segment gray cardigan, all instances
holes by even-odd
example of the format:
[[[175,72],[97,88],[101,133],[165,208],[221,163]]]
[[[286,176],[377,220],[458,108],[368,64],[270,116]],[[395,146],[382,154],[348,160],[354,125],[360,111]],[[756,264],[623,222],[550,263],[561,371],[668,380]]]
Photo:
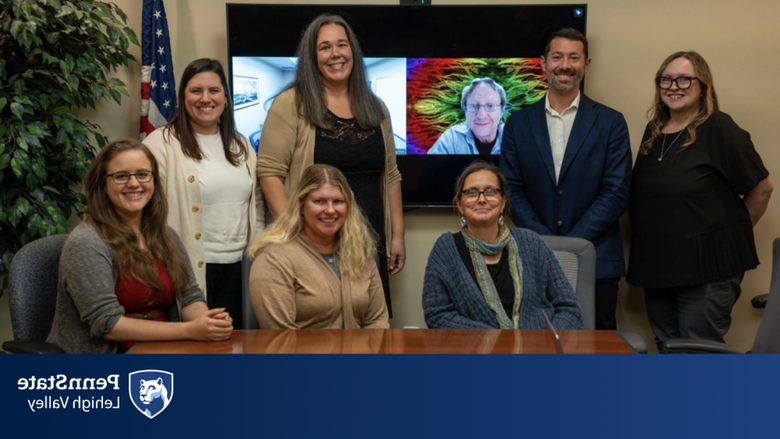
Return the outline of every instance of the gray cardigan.
[[[75,227],[65,242],[60,260],[57,301],[53,324],[47,341],[55,344],[68,353],[116,353],[119,342],[106,340],[103,336],[111,330],[125,313],[124,309],[119,303],[114,291],[119,272],[113,266],[111,249],[92,226],[85,222]],[[168,317],[170,321],[180,321],[180,309],[196,302],[206,302],[195,280],[187,253],[177,234],[169,227],[168,229],[177,245],[180,255],[189,270],[190,284],[186,291],[180,292],[181,300],[177,299],[177,306],[172,306]]]
[[[439,238],[431,251],[425,273],[423,292],[423,305],[426,323],[429,328],[471,328],[498,329],[499,325],[494,313],[488,306],[480,289],[467,270],[459,254],[452,234],[448,232]],[[526,229],[512,228],[511,232],[517,243],[523,269],[523,295],[520,310],[519,329],[546,329],[541,310],[547,313],[556,329],[582,329],[581,311],[575,295],[558,262],[553,253],[535,232]]]

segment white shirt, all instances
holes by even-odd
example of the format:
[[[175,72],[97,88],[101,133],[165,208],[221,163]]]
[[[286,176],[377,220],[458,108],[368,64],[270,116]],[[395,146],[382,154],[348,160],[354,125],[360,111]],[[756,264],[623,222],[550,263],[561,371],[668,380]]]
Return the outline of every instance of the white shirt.
[[[560,172],[566,149],[566,147],[577,112],[581,96],[581,92],[579,92],[568,108],[561,113],[552,108],[549,101],[549,94],[545,96],[545,112],[554,165],[555,171],[556,182],[558,181]]]
[[[220,135],[205,135],[195,134],[204,155],[204,160],[195,161],[201,193],[201,206],[204,244],[206,263],[226,264],[241,261],[243,253],[248,241],[249,226],[248,221],[249,202],[252,194],[253,184],[251,177],[245,170],[244,166],[235,167],[228,162],[225,156]]]

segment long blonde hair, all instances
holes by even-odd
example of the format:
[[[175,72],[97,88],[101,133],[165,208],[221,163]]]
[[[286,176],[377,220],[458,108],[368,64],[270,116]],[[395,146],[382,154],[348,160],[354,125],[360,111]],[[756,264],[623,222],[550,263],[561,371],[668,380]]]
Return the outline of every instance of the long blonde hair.
[[[665,59],[655,76],[655,97],[654,104],[648,111],[648,116],[651,135],[640,147],[640,154],[647,156],[654,143],[662,137],[661,129],[671,118],[669,109],[663,102],[661,98],[661,90],[657,82],[670,63],[679,58],[690,60],[694,67],[695,76],[699,82],[702,92],[700,97],[698,114],[691,120],[687,127],[687,140],[679,149],[685,149],[696,141],[696,128],[705,122],[715,111],[719,111],[718,99],[714,88],[713,79],[709,66],[702,56],[694,51],[681,51],[673,54]]]
[[[341,272],[349,278],[359,278],[370,264],[374,263],[373,256],[376,251],[377,236],[371,228],[360,208],[356,205],[354,195],[342,173],[334,167],[317,163],[306,169],[295,192],[290,198],[285,208],[279,216],[249,247],[247,252],[250,258],[254,258],[264,248],[272,244],[283,244],[291,241],[302,233],[304,221],[302,213],[303,204],[311,193],[325,184],[330,184],[340,189],[346,202],[347,211],[344,224],[336,235],[337,246],[336,251]]]

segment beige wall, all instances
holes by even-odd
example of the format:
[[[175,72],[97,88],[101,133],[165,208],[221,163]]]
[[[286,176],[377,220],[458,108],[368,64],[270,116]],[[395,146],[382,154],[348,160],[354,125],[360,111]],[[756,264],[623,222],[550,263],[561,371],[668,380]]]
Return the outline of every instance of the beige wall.
[[[653,97],[653,75],[663,59],[674,51],[692,49],[699,51],[708,61],[713,70],[722,108],[750,133],[773,178],[780,162],[780,151],[774,148],[772,139],[780,138],[775,103],[780,102],[780,91],[774,78],[780,67],[778,54],[780,3],[773,0],[746,0],[741,3],[722,0],[657,1],[617,0],[590,0],[588,8],[588,33],[593,61],[587,77],[586,92],[593,98],[622,112],[628,122],[635,153],[646,122],[645,113]],[[424,326],[421,305],[421,287],[427,255],[437,237],[448,230],[457,230],[459,224],[451,211],[420,210],[406,214],[407,267],[391,280],[395,315],[393,327]],[[212,0],[166,0],[166,5],[172,41],[175,72],[178,76],[189,61],[202,57],[218,58],[227,66],[227,42],[225,28],[225,2]],[[734,322],[726,340],[740,349],[750,349],[762,313],[750,308],[749,299],[768,290],[771,266],[771,240],[780,234],[780,203],[773,199],[765,216],[756,228],[756,242],[762,266],[745,275],[742,298],[733,311]],[[82,112],[82,116],[99,123],[110,138],[136,136],[139,124],[140,66],[134,65],[116,75],[126,82],[132,97],[121,104],[103,103],[96,111]],[[618,309],[619,329],[639,332],[651,343],[652,339],[645,314],[642,291],[622,283]],[[141,2],[136,0],[114,0],[128,15],[131,26],[140,37]],[[11,339],[7,306],[4,299],[0,303],[0,340]],[[543,0],[525,1],[492,1],[496,4],[532,4],[549,3]],[[343,4],[398,4],[394,1],[361,0]],[[481,2],[434,0],[436,4],[477,4]],[[628,224],[623,217],[624,236],[629,237]],[[140,60],[140,49],[134,47],[134,52]],[[268,22],[257,25],[274,25],[270,17]],[[235,3],[262,3],[231,0]],[[314,1],[296,3],[328,3]]]

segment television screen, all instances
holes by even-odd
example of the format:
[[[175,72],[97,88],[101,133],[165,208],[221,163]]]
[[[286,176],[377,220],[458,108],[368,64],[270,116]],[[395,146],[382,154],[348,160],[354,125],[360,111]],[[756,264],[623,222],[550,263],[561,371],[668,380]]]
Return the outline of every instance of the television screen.
[[[402,186],[404,206],[451,206],[454,182],[463,168],[477,158],[498,163],[501,126],[512,113],[543,98],[547,88],[540,60],[547,37],[556,30],[567,26],[586,32],[586,5],[522,6],[376,6],[227,4],[228,49],[234,104],[233,108],[237,129],[257,148],[266,116],[275,96],[293,80],[297,63],[296,52],[303,29],[319,14],[328,13],[340,15],[350,24],[358,37],[363,52],[370,89],[386,104],[391,117],[398,165],[403,178]],[[479,86],[469,90],[468,102],[461,101],[465,90],[478,77],[493,86],[477,99]]]

